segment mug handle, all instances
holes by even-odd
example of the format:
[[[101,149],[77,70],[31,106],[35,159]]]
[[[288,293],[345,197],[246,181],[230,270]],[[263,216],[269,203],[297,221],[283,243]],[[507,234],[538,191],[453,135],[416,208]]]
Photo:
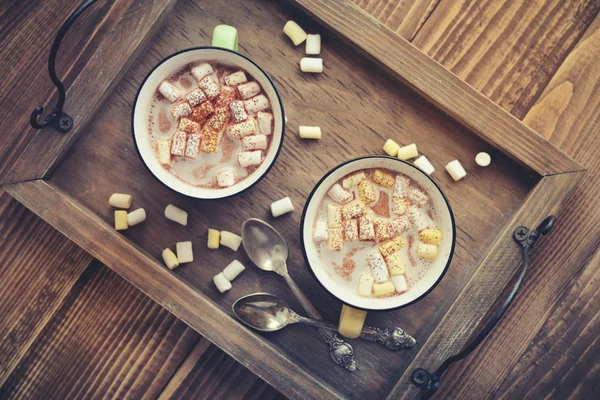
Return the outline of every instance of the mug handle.
[[[344,304],[341,311],[338,328],[338,332],[343,336],[351,339],[355,339],[359,337],[363,328],[365,320],[367,315],[367,311],[356,309],[351,307]]]
[[[237,52],[238,50],[238,36],[237,29],[231,26],[222,24],[223,25],[218,25],[214,28],[212,38],[212,47],[218,47],[228,49]]]

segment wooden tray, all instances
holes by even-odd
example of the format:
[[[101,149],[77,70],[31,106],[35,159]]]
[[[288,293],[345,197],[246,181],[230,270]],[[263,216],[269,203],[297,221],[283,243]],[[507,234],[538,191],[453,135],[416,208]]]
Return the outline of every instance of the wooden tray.
[[[151,1],[119,0],[115,4],[104,41],[68,91],[66,110],[75,120],[75,127],[66,135],[45,128],[36,135],[3,182],[3,189],[97,258],[286,395],[296,398],[356,398],[415,397],[420,391],[410,383],[410,373],[416,366],[434,370],[445,358],[460,351],[495,302],[520,262],[518,248],[510,237],[517,225],[533,226],[558,209],[585,174],[583,168],[502,109],[347,1],[297,0],[285,5],[266,0],[207,2],[161,0]],[[416,143],[438,169],[434,176],[450,200],[458,224],[455,258],[445,278],[427,297],[406,309],[368,314],[368,324],[386,327],[401,326],[418,339],[416,348],[392,352],[376,344],[353,341],[358,368],[353,374],[333,365],[316,330],[299,325],[274,334],[261,335],[239,324],[231,315],[231,304],[240,296],[259,291],[278,293],[300,311],[300,307],[280,278],[252,268],[242,274],[225,296],[214,289],[211,278],[235,257],[250,265],[242,250],[237,253],[224,249],[209,252],[205,246],[208,226],[238,232],[244,219],[255,216],[271,222],[290,243],[290,273],[328,321],[337,319],[342,304],[322,290],[304,265],[299,243],[299,222],[305,199],[319,178],[338,163],[360,155],[377,154],[388,136],[402,143]],[[140,82],[154,65],[169,54],[188,47],[209,44],[213,27],[222,22],[238,27],[241,51],[266,68],[280,89],[289,120],[283,150],[274,168],[261,183],[240,196],[220,201],[201,201],[183,197],[166,189],[146,171],[135,150],[130,129],[131,106]],[[308,31],[323,34],[324,75],[305,75],[298,69],[304,46],[293,47],[280,30],[289,18],[298,21]],[[147,209],[148,221],[121,234],[115,231],[107,200],[112,192],[126,192],[134,195],[134,206]],[[179,240],[193,240],[197,261],[171,272],[163,266],[159,253]],[[164,207],[171,202],[190,212],[188,227],[175,226],[162,217]],[[289,194],[298,210],[278,219],[270,218],[268,204]],[[318,142],[299,141],[296,132],[299,125],[321,125],[325,136]],[[442,167],[455,157],[462,161],[470,175],[455,184]],[[478,151],[490,151],[494,163],[486,169],[478,168],[472,160]]]

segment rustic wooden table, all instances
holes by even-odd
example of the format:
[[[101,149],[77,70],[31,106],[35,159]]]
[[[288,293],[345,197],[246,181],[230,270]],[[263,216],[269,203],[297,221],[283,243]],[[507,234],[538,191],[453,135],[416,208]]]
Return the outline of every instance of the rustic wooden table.
[[[598,0],[475,1],[355,1],[360,7],[526,123],[590,170],[584,181],[560,215],[557,230],[537,248],[526,284],[514,307],[483,346],[445,375],[444,390],[451,397],[588,397],[600,380],[597,364],[598,343],[600,208],[598,204],[600,134],[597,122],[600,117],[600,4]],[[51,392],[58,398],[106,395],[124,397],[278,397],[278,393],[185,325],[4,194],[0,193],[1,281],[5,283],[0,290],[0,397],[40,397]],[[1,104],[6,116],[2,121],[3,140],[0,144],[0,179],[34,134],[27,124],[30,111],[40,103],[51,104],[52,90],[45,68],[47,53],[55,31],[74,6],[63,0],[49,0],[42,3],[0,4]],[[109,2],[96,5],[105,11],[87,14],[75,25],[60,53],[59,70],[68,85],[98,44],[113,8]]]

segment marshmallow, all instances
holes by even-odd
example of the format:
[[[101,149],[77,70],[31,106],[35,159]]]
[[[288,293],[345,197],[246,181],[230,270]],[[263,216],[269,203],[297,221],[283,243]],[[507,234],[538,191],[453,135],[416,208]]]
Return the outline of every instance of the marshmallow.
[[[127,222],[129,226],[134,226],[146,220],[146,213],[144,209],[140,208],[127,214]]]
[[[169,204],[165,209],[164,215],[168,219],[178,223],[184,226],[188,225],[187,224],[188,216],[187,212],[171,204]]]
[[[214,71],[211,65],[207,63],[202,63],[197,65],[191,69],[191,73],[197,81],[201,81],[205,77],[214,73]]]
[[[284,198],[276,201],[271,204],[271,212],[273,216],[274,217],[278,217],[284,214],[294,211],[294,207],[289,196]]]
[[[232,169],[228,169],[220,172],[216,175],[217,181],[219,187],[227,187],[232,186],[235,182],[235,174],[233,170]]]
[[[189,104],[193,107],[199,105],[207,100],[207,98],[205,94],[202,90],[203,89],[197,89],[187,94],[186,98]]]
[[[207,247],[210,249],[217,249],[219,248],[220,236],[220,232],[217,230],[208,228],[208,234]]]
[[[407,199],[406,198],[396,197],[392,197],[392,200],[391,211],[393,215],[401,215],[405,214],[409,204]]]
[[[362,201],[367,204],[374,202],[376,199],[376,195],[372,182],[368,180],[362,180],[358,185],[359,191],[359,195]]]
[[[319,242],[326,241],[328,238],[328,233],[327,224],[325,221],[318,219],[315,224],[314,233],[313,237],[315,242]]]
[[[201,134],[199,133],[195,133],[197,134],[192,134],[188,135],[187,143],[186,145],[185,156],[191,158],[195,158],[198,156],[199,152],[199,148],[201,139]]]
[[[171,139],[162,139],[157,142],[157,146],[158,158],[160,164],[165,165],[169,165],[171,162]]]
[[[179,264],[192,262],[193,260],[192,242],[191,241],[187,241],[185,242],[180,242],[176,243],[176,247],[177,257],[179,261]]]
[[[336,203],[341,204],[345,204],[349,202],[353,199],[353,194],[349,191],[342,188],[341,185],[336,183],[331,188],[327,193],[330,198]]]
[[[256,128],[256,124],[253,118],[248,120],[234,124],[228,126],[227,132],[230,138],[234,140],[239,140],[246,136],[253,135],[257,134]]]
[[[191,134],[193,133],[197,133],[200,129],[200,124],[189,119],[184,117],[185,118],[181,118],[179,123],[178,130],[181,131]]]
[[[373,182],[382,186],[386,188],[390,188],[394,185],[395,181],[394,175],[388,172],[378,169],[376,169],[373,175]]]
[[[346,241],[358,241],[358,223],[357,219],[349,219],[351,220],[346,220],[343,222],[344,226],[344,236]]]
[[[408,195],[408,199],[413,203],[416,205],[421,207],[428,203],[429,197],[422,191],[420,189],[414,188],[409,191]]]
[[[132,203],[132,196],[127,194],[113,193],[109,199],[109,203],[112,207],[119,208],[129,209]]]
[[[422,230],[419,234],[419,238],[422,242],[430,244],[439,244],[442,240],[442,231],[438,229],[434,229],[429,228]]]
[[[380,251],[382,255],[386,257],[391,255],[391,254],[405,246],[405,243],[403,239],[399,236],[396,237],[390,240],[379,245],[379,251]]]
[[[359,278],[357,292],[359,296],[368,297],[371,295],[371,294],[374,281],[373,275],[369,274],[362,273]]]
[[[435,170],[435,169],[428,159],[423,155],[415,160],[413,163],[416,166],[424,172],[429,175],[431,175]]]
[[[482,152],[481,152],[477,154],[475,158],[476,164],[482,167],[486,167],[490,165],[491,161],[491,157],[488,153]]]
[[[406,280],[405,275],[401,275],[397,276],[394,276],[390,279],[393,284],[396,292],[401,293],[407,291],[408,287],[407,281]]]
[[[247,100],[246,99],[244,103],[247,111],[252,113],[256,113],[262,111],[270,107],[269,101],[265,95],[260,94]]]
[[[242,238],[240,236],[228,231],[221,231],[220,234],[220,244],[231,249],[235,251],[237,251],[239,247],[242,242]]]
[[[383,257],[379,251],[371,251],[367,256],[367,262],[372,272],[375,282],[380,283],[387,281],[389,278],[389,274],[387,266]]]
[[[390,281],[386,281],[388,282],[380,283],[375,283],[373,286],[373,292],[375,296],[380,297],[386,296],[391,294],[395,292],[395,288],[393,283]]]
[[[365,210],[365,204],[361,201],[357,200],[345,205],[342,209],[342,211],[344,219],[349,219],[359,217],[364,214]]]
[[[306,42],[305,53],[308,55],[316,55],[320,54],[321,48],[321,36],[318,34],[308,34],[306,38]]]
[[[399,148],[397,154],[398,158],[402,160],[406,160],[417,157],[418,156],[418,152],[416,144],[409,144],[411,145],[404,146]]]
[[[439,251],[438,246],[433,244],[419,243],[417,247],[417,254],[420,258],[429,260],[433,260],[437,258]]]
[[[323,62],[322,58],[313,58],[305,57],[300,60],[300,68],[302,72],[311,73],[323,73]]]
[[[359,218],[360,240],[366,241],[375,239],[375,234],[373,220],[371,214],[365,214]]]
[[[214,79],[212,75],[208,75],[201,80],[198,85],[204,92],[208,98],[212,100],[218,96],[220,92],[220,88],[218,82]]]
[[[185,155],[185,151],[187,140],[187,136],[186,132],[178,131],[173,134],[171,146],[171,154],[181,156]]]
[[[241,167],[244,168],[251,166],[259,165],[262,160],[262,153],[259,149],[254,151],[242,151],[238,153],[238,161]]]
[[[406,273],[406,267],[400,253],[397,252],[392,254],[386,258],[388,269],[391,276],[395,276],[402,275]]]
[[[206,123],[203,128],[201,134],[200,150],[204,152],[211,153],[216,152],[218,141],[219,131],[214,129],[209,126],[209,123]]]
[[[261,89],[260,85],[256,82],[249,82],[247,83],[241,84],[237,86],[238,91],[242,99],[246,100],[255,96],[260,93]]]
[[[262,111],[257,113],[257,118],[258,126],[260,133],[264,134],[265,135],[270,135],[272,134],[273,126],[273,114],[268,112],[262,112]]]
[[[229,75],[224,78],[225,83],[230,86],[234,86],[247,82],[247,78],[245,72],[243,71],[238,71]]]
[[[329,229],[336,228],[342,228],[342,208],[337,206],[333,204],[329,204],[327,207],[327,224]]]
[[[454,180],[454,181],[458,181],[466,176],[467,174],[465,170],[458,160],[453,160],[444,167]]]
[[[248,118],[248,115],[245,109],[244,102],[239,100],[229,103],[229,105],[231,112],[232,120],[237,123],[244,121]]]
[[[387,240],[390,239],[390,235],[388,227],[388,222],[382,219],[378,219],[373,222],[374,229],[375,239],[378,242],[382,242]]]
[[[167,81],[163,81],[159,86],[159,91],[168,101],[172,103],[179,99],[181,96],[181,91],[171,83]]]
[[[115,228],[117,231],[122,230],[126,230],[128,227],[127,211],[121,210],[116,210],[114,213]]]
[[[179,262],[176,256],[173,252],[173,251],[168,248],[167,248],[163,250],[162,255],[163,260],[166,266],[171,270],[172,270],[179,266]]]
[[[313,127],[309,126],[299,126],[299,137],[303,139],[317,139],[315,140],[321,139],[322,134],[321,131],[320,127],[316,126]]]
[[[409,178],[405,177],[407,176],[396,175],[395,183],[393,187],[392,197],[398,197],[402,198],[407,196],[410,188],[410,183]]]
[[[328,250],[333,251],[333,250],[338,251],[342,250],[344,244],[344,240],[342,232],[342,228],[329,228],[328,233]]]
[[[235,100],[236,98],[236,90],[233,88],[229,86],[222,86],[220,90],[222,90],[221,91],[215,102],[215,106],[218,107],[227,107],[229,103]]]
[[[180,103],[172,106],[171,108],[171,112],[173,116],[177,119],[184,117],[190,114],[191,113],[191,109],[190,105],[186,102],[182,103]]]
[[[213,277],[213,281],[218,290],[222,293],[226,292],[232,288],[232,285],[227,279],[222,272],[217,275]]]
[[[409,219],[405,216],[401,216],[391,220],[388,224],[388,231],[391,236],[399,236],[405,232],[411,227],[411,223]]]
[[[198,106],[193,108],[191,117],[196,123],[203,124],[208,117],[214,112],[214,107],[210,101],[206,101]]]
[[[243,264],[237,260],[233,260],[222,272],[225,278],[230,282],[234,280],[239,274],[245,270],[245,268]]]
[[[388,139],[385,144],[384,143],[383,149],[388,155],[393,157],[397,156],[400,146],[393,140],[392,139]]]
[[[268,144],[267,137],[261,134],[259,135],[247,136],[242,139],[243,150],[254,150],[261,149],[263,150],[267,148]]]
[[[295,46],[297,46],[303,42],[307,39],[307,35],[305,31],[295,22],[290,20],[284,26],[283,31],[292,41]]]
[[[344,189],[348,189],[352,187],[356,186],[362,181],[366,179],[366,175],[363,171],[356,173],[349,176],[342,180],[342,186]]]
[[[420,208],[410,207],[407,211],[407,215],[411,222],[414,228],[418,231],[420,231],[429,227],[429,218],[425,214]]]

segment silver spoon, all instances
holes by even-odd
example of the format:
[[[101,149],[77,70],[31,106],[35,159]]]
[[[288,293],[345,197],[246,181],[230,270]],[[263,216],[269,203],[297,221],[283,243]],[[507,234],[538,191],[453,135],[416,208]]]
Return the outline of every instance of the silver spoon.
[[[282,236],[270,225],[258,219],[252,218],[245,221],[242,227],[242,236],[244,249],[253,263],[258,267],[266,271],[272,271],[284,277],[288,285],[308,315],[314,319],[321,320],[322,318],[318,311],[306,297],[289,275],[286,262],[288,255],[288,247]],[[353,372],[356,368],[352,346],[339,338],[336,334],[320,327],[319,331],[325,342],[329,345],[331,357],[335,363]]]
[[[278,331],[291,324],[302,323],[333,331],[337,331],[337,325],[329,322],[320,321],[300,316],[290,308],[288,304],[282,299],[274,295],[266,293],[257,293],[242,297],[233,304],[232,309],[237,318],[247,325],[257,330],[267,332]],[[372,328],[365,327],[362,334],[369,336],[373,335]],[[405,342],[415,341],[413,338],[405,334]],[[397,342],[392,340],[387,340],[391,346],[397,346]],[[386,342],[386,347],[391,348],[389,347]],[[399,347],[392,347],[395,349]]]

